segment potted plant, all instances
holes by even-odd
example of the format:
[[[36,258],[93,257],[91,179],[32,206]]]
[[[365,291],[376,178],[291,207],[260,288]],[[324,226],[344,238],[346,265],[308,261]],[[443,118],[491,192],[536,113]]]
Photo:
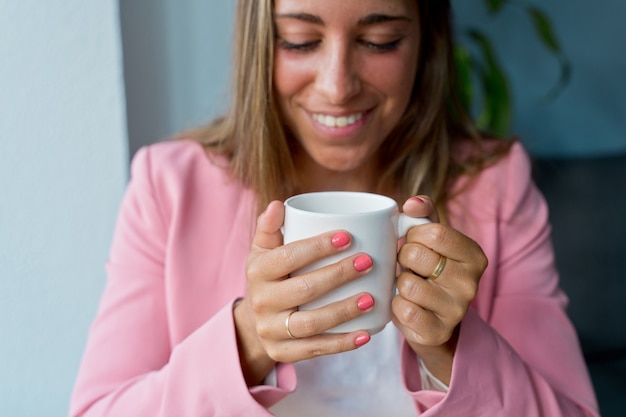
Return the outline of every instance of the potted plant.
[[[484,31],[474,25],[459,29],[454,51],[457,71],[457,85],[461,103],[475,121],[480,130],[499,136],[506,136],[510,134],[513,118],[512,95],[509,78],[499,62],[498,55],[490,38]],[[524,17],[532,33],[539,39],[541,43],[555,58],[560,68],[560,75],[556,83],[543,99],[550,100],[556,97],[568,83],[571,75],[571,66],[568,59],[560,45],[548,15],[541,9],[531,4],[508,0],[483,0],[483,5],[490,16],[497,18],[505,7],[516,7]]]

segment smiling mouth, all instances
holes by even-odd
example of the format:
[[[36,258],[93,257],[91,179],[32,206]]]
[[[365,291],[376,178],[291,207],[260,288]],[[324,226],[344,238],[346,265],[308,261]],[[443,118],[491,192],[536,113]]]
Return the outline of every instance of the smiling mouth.
[[[334,117],[334,116],[322,114],[318,113],[312,114],[313,119],[324,126],[333,128],[338,127],[346,127],[354,124],[363,118],[364,112],[357,113],[347,116]]]

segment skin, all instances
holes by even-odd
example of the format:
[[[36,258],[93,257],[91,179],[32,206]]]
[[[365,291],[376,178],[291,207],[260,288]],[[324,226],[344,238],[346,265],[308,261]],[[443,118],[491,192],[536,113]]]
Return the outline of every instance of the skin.
[[[301,147],[296,156],[300,173],[307,180],[304,191],[337,190],[370,191],[378,171],[370,163],[407,106],[410,88],[418,63],[419,27],[415,2],[408,0],[276,0],[275,10],[278,39],[275,61],[276,92],[282,118]],[[347,299],[312,311],[298,311],[291,316],[289,328],[296,339],[290,338],[285,329],[285,320],[298,306],[369,272],[354,264],[358,254],[316,271],[288,279],[290,273],[316,260],[341,252],[349,247],[333,245],[333,238],[348,232],[336,231],[284,245],[280,231],[284,218],[283,202],[271,202],[258,220],[256,233],[246,266],[248,285],[247,295],[235,306],[234,315],[243,372],[249,386],[260,384],[277,362],[288,363],[356,349],[369,341],[367,332],[359,331],[343,334],[323,334],[327,330],[371,311],[371,306],[361,311],[358,301],[368,294],[355,294]],[[449,383],[459,326],[477,290],[480,277],[488,264],[483,252],[475,242],[453,229],[439,223],[432,201],[426,195],[407,200],[401,209],[410,216],[431,218],[433,223],[411,228],[398,254],[398,262],[403,267],[397,282],[399,294],[392,301],[393,323],[432,373],[445,383]],[[335,117],[363,114],[361,119],[351,126],[335,128],[326,127],[311,115],[321,113]],[[435,281],[426,279],[436,267],[441,255],[449,258],[442,273]],[[372,16],[389,16],[382,22]]]

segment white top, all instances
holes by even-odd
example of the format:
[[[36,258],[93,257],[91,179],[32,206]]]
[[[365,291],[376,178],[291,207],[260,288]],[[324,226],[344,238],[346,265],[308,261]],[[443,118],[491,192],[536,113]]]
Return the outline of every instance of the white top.
[[[383,331],[373,336],[369,343],[356,350],[335,355],[324,356],[296,363],[295,366],[298,378],[297,390],[272,407],[270,411],[280,417],[296,416],[303,417],[335,417],[344,416],[375,417],[406,417],[419,415],[413,401],[403,385],[401,375],[400,336],[395,326],[388,324]],[[430,373],[420,361],[420,369],[424,389],[432,389],[447,391],[447,387]],[[265,381],[269,384],[275,384],[275,374],[272,373]]]

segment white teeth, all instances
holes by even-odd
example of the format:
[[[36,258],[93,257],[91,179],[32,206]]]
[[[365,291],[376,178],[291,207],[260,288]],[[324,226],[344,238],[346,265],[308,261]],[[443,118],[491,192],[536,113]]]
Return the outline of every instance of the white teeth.
[[[353,124],[359,120],[363,117],[363,113],[358,113],[348,116],[334,117],[334,116],[319,114],[313,114],[313,118],[320,123],[328,127],[345,127]]]

